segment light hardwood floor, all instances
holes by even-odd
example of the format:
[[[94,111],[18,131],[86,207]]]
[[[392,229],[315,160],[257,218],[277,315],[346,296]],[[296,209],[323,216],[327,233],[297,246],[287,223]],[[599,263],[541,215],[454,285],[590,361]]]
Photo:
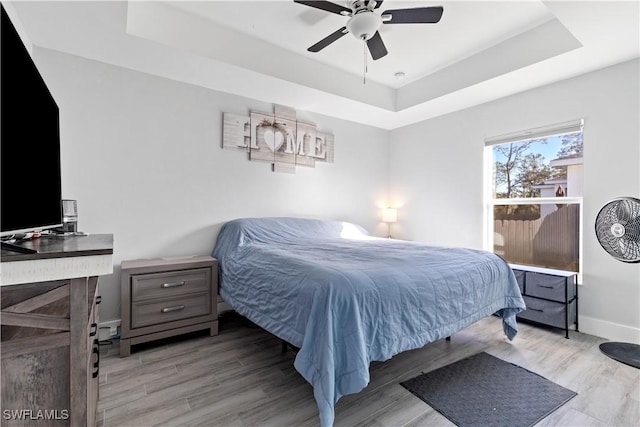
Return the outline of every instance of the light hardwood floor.
[[[293,363],[295,355],[291,350],[283,354],[279,339],[232,314],[221,316],[219,336],[197,334],[132,347],[132,355],[123,359],[118,357],[118,340],[101,346],[100,382],[97,426],[318,426],[319,422],[311,386],[294,370]],[[576,397],[540,422],[537,426],[640,426],[640,371],[606,357],[597,346],[605,340],[582,333],[570,332],[570,339],[565,339],[562,331],[519,323],[519,335],[510,343],[503,334],[500,319],[491,316],[454,335],[449,342],[442,340],[418,349],[402,353],[385,362],[374,362],[371,366],[370,384],[360,393],[343,397],[336,405],[336,426],[454,426],[451,422],[399,385],[401,381],[483,351],[526,368],[578,393]]]

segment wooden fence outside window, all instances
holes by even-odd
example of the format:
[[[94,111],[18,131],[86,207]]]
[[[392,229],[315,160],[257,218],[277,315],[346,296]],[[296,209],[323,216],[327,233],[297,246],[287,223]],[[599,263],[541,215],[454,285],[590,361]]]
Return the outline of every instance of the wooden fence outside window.
[[[579,248],[580,206],[576,204],[563,205],[553,212],[541,218],[534,220],[494,220],[494,252],[500,255],[510,263],[516,264],[537,266],[572,271],[579,271]]]

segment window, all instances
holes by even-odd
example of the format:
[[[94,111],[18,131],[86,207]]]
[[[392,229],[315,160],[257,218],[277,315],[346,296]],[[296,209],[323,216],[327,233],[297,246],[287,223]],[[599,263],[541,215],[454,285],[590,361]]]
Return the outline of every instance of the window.
[[[485,168],[487,176],[486,209],[487,224],[486,247],[512,264],[526,265],[581,272],[582,227],[583,151],[582,120],[571,122],[488,139],[485,142]]]

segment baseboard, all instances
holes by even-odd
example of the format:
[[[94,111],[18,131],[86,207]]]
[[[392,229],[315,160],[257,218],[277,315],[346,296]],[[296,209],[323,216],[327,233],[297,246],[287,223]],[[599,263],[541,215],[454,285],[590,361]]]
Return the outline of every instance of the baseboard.
[[[99,329],[98,338],[101,341],[107,340],[118,337],[119,335],[118,329],[121,323],[121,319],[117,319],[109,321],[98,323],[98,331]]]
[[[640,344],[640,328],[636,328],[585,316],[581,315],[579,317],[579,331],[585,333],[610,340],[611,341],[619,341]]]

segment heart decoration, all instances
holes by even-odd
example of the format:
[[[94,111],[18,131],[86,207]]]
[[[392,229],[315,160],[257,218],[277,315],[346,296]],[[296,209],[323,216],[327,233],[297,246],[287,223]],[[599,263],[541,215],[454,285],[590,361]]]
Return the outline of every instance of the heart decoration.
[[[282,145],[284,141],[284,135],[279,131],[275,132],[269,129],[264,132],[264,141],[271,151],[275,153]]]

